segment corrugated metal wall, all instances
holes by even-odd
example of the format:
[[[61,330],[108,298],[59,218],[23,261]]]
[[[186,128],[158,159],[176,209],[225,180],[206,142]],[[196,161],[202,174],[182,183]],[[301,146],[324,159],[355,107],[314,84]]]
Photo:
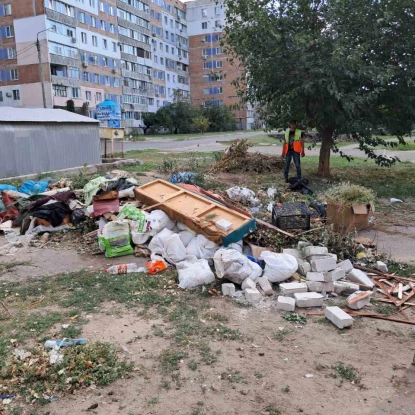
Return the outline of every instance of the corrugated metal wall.
[[[81,166],[85,164],[96,164],[101,163],[101,153],[98,124],[79,123],[0,123],[0,178],[31,174]]]

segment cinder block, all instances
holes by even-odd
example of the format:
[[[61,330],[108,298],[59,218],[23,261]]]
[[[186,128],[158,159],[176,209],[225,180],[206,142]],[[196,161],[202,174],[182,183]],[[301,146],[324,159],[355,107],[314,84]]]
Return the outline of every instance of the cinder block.
[[[267,296],[272,296],[274,293],[272,286],[268,279],[265,277],[262,277],[258,278],[257,282],[261,288]]]
[[[332,282],[322,282],[308,281],[306,282],[308,289],[308,291],[315,292],[323,292],[327,293],[335,291],[334,290],[334,283]]]
[[[307,272],[306,277],[308,281],[321,282],[325,282],[325,276],[323,272]]]
[[[276,306],[276,308],[281,310],[288,311],[294,311],[295,309],[295,305],[296,303],[294,298],[290,297],[278,296]]]
[[[246,278],[242,283],[241,287],[243,291],[244,290],[247,288],[251,288],[252,289],[256,288],[256,283],[252,280],[250,278]]]
[[[328,254],[316,255],[312,255],[307,257],[307,262],[308,260],[311,264],[311,261],[320,259],[333,258],[337,261],[337,256],[336,254],[326,253]]]
[[[386,273],[388,273],[388,269],[387,265],[383,262],[381,261],[377,261],[376,264],[376,268],[380,271]]]
[[[306,283],[303,283],[294,282],[290,283],[283,283],[279,284],[280,292],[281,290],[281,295],[284,295],[298,293],[307,292],[307,287]]]
[[[344,270],[346,274],[353,270],[353,265],[349,259],[343,261],[336,265],[340,268]]]
[[[353,318],[350,316],[345,312],[335,305],[334,307],[327,307],[324,312],[327,319],[328,319],[335,325],[339,328],[342,329],[351,326],[353,323]]]
[[[344,269],[340,268],[336,268],[336,269],[332,271],[328,271],[324,273],[326,282],[333,282],[338,280],[344,278],[346,274]]]
[[[297,259],[304,259],[304,255],[303,252],[298,249],[283,249],[282,252],[284,254],[288,254],[293,256]]]
[[[298,293],[294,293],[294,299],[295,297],[297,307],[303,308],[306,307],[319,307],[323,306],[324,296],[318,293],[314,292],[300,292]]]
[[[225,296],[231,296],[235,295],[235,285],[232,283],[226,283],[222,284],[222,294]]]
[[[368,277],[366,273],[362,271],[357,269],[354,269],[348,273],[346,278],[351,281],[356,283],[365,285],[371,288],[373,288],[374,284],[372,280]]]
[[[327,258],[314,259],[310,261],[312,271],[317,272],[322,272],[334,270],[337,266],[336,265],[336,259],[332,257],[325,257]]]
[[[244,290],[245,294],[245,298],[248,299],[246,300],[252,303],[256,303],[260,301],[262,299],[262,295],[256,288],[250,289],[252,288],[248,288]]]
[[[297,271],[300,275],[305,276],[306,276],[307,272],[310,272],[311,270],[311,266],[307,261],[299,259],[297,259],[298,267]]]
[[[304,252],[306,256],[307,257],[315,255],[321,255],[328,254],[328,250],[327,247],[313,246],[307,246],[306,248],[305,246]]]
[[[334,284],[334,292],[339,295],[349,295],[359,290],[359,286],[350,282],[342,281],[335,281]]]
[[[354,303],[350,303],[351,300],[358,296],[369,292],[365,291],[356,291],[347,298],[348,307],[354,310],[358,310],[364,307],[365,306],[370,304],[370,294],[369,296],[358,301]]]

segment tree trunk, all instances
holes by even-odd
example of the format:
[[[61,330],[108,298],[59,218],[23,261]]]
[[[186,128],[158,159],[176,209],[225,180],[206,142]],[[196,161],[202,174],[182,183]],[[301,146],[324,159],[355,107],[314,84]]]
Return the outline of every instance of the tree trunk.
[[[319,158],[319,164],[317,174],[317,176],[328,178],[330,177],[330,156],[332,139],[334,131],[331,127],[324,130],[321,132],[322,137],[322,141]]]

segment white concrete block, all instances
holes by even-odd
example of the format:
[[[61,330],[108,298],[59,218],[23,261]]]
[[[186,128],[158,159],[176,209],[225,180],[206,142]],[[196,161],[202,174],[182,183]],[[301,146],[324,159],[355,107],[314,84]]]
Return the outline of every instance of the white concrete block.
[[[353,270],[353,265],[349,259],[343,261],[336,265],[340,268],[344,270],[346,274]]]
[[[244,290],[245,294],[245,298],[248,299],[246,300],[252,303],[256,303],[260,301],[262,299],[262,295],[256,288],[250,289],[252,288],[248,288]]]
[[[347,298],[348,307],[354,310],[358,310],[364,307],[365,306],[370,304],[370,294],[369,296],[358,301],[354,303],[350,303],[351,300],[358,296],[362,294],[369,293],[366,291],[356,291]]]
[[[235,295],[235,285],[232,283],[226,283],[222,284],[222,294],[225,296],[231,296]]]
[[[311,264],[311,261],[320,259],[333,258],[337,261],[337,256],[336,254],[326,253],[328,254],[316,255],[312,255],[307,257],[307,262],[308,260]]]
[[[306,283],[303,283],[294,282],[290,283],[280,283],[279,286],[282,295],[292,294],[296,293],[307,292],[307,287]]]
[[[323,272],[307,272],[306,277],[308,281],[321,282],[325,282],[325,276]]]
[[[297,259],[298,267],[297,271],[300,275],[305,276],[306,276],[307,272],[310,272],[311,270],[311,266],[307,261],[303,260]]]
[[[256,288],[256,282],[255,282],[249,278],[246,278],[242,283],[241,287],[243,291],[244,290],[247,288],[251,288],[252,289]]]
[[[268,279],[265,277],[259,277],[257,281],[258,284],[267,296],[272,296],[274,293],[272,286]]]
[[[282,252],[284,254],[288,254],[293,256],[297,259],[304,259],[304,255],[303,252],[298,249],[292,249],[286,248],[288,249],[283,249]]]
[[[337,266],[336,261],[336,259],[332,257],[325,257],[327,258],[314,259],[310,261],[312,271],[317,272],[322,272],[334,270]]]
[[[328,282],[333,282],[343,278],[345,278],[346,274],[344,269],[340,268],[336,268],[336,269],[332,271],[328,271],[324,273],[325,275],[325,281]]]
[[[376,264],[376,268],[380,271],[386,273],[388,273],[388,269],[387,265],[383,262],[381,261],[377,261]]]
[[[321,255],[328,254],[328,250],[327,247],[313,246],[307,246],[306,248],[305,246],[304,252],[307,258],[308,257],[314,255]]]
[[[334,283],[332,282],[322,282],[308,281],[306,282],[308,289],[308,291],[315,292],[323,292],[327,293],[335,291],[334,290]]]
[[[298,293],[294,293],[294,299],[295,297],[297,307],[319,307],[323,306],[324,296],[318,293],[314,292],[300,292]]]
[[[281,310],[288,311],[294,311],[296,302],[294,298],[289,297],[279,296],[277,299],[276,308]]]
[[[339,295],[349,295],[359,290],[359,286],[350,282],[344,281],[335,281],[334,284],[334,292]]]
[[[324,312],[327,319],[328,319],[335,325],[339,328],[342,329],[351,326],[353,323],[353,318],[350,316],[345,312],[335,305],[334,307],[327,307]]]
[[[346,279],[348,280],[356,283],[365,285],[371,288],[373,288],[374,284],[372,280],[368,277],[366,273],[362,271],[357,269],[354,269],[348,273]]]

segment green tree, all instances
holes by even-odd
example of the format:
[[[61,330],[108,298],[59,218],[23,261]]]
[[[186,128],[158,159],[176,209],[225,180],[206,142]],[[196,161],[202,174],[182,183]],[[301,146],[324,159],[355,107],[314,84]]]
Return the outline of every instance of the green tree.
[[[203,116],[196,116],[193,120],[193,124],[192,126],[195,131],[202,134],[208,131],[210,123],[208,118]]]
[[[192,127],[193,119],[195,115],[196,111],[188,101],[179,101],[171,103],[160,108],[156,113],[158,122],[160,126],[166,128],[172,133],[176,134],[180,133],[182,134],[191,132]]]
[[[330,150],[338,151],[333,144],[333,138],[340,133],[356,137],[359,143],[359,148],[381,165],[389,165],[397,160],[375,155],[371,147],[385,142],[376,136],[380,128],[384,128],[404,143],[403,136],[411,132],[415,119],[415,61],[414,57],[415,43],[415,1],[408,0],[226,0],[227,16],[224,38],[235,64],[241,65],[242,74],[236,84],[249,102],[257,102],[265,109],[267,121],[271,127],[283,127],[291,119],[297,119],[302,126],[314,128],[322,135],[318,174],[326,177],[330,175]]]
[[[144,125],[143,129],[144,133],[145,134],[146,134],[148,130],[152,128],[155,129],[159,127],[160,127],[160,117],[156,114],[158,113],[148,113],[148,112],[142,114],[142,118]]]
[[[82,105],[82,106],[79,113],[84,116],[89,117],[89,107],[87,102],[84,102]]]
[[[225,106],[211,105],[201,109],[201,114],[208,119],[210,124],[209,131],[211,132],[215,132],[232,131],[236,130],[236,122],[234,116],[229,108]]]
[[[75,105],[73,100],[72,99],[68,99],[70,100],[67,100],[66,105],[66,109],[67,111],[75,113]]]

